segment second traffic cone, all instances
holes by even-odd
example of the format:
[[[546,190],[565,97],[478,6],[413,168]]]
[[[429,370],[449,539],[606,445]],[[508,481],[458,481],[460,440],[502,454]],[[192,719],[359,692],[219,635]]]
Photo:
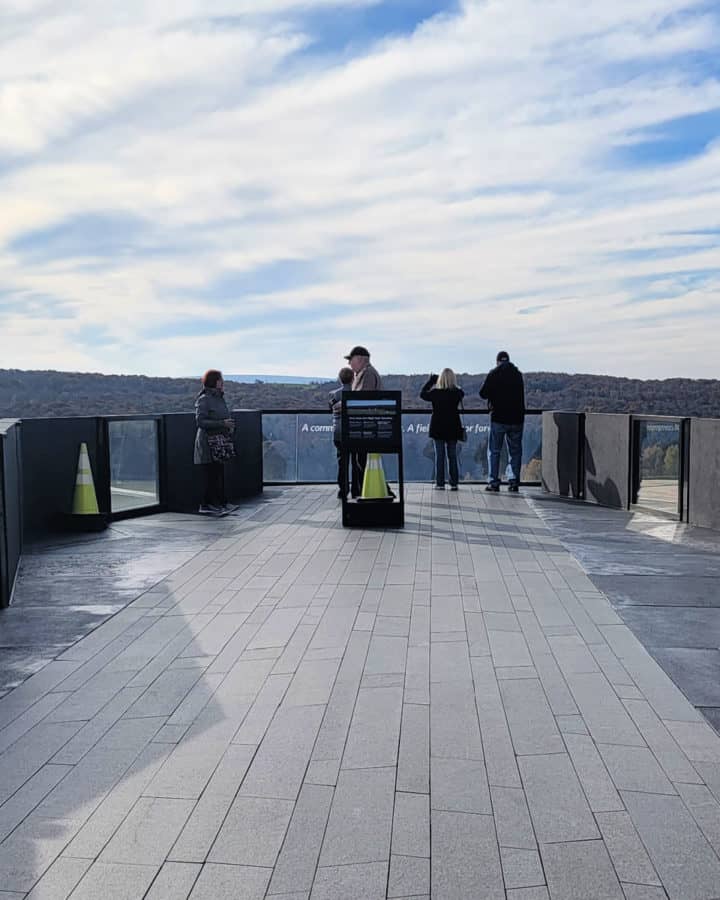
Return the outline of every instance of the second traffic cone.
[[[370,453],[368,456],[364,475],[361,500],[383,500],[392,499],[386,483],[380,454]]]
[[[88,450],[86,443],[81,443],[79,455],[73,505],[73,515],[99,515],[99,511]]]

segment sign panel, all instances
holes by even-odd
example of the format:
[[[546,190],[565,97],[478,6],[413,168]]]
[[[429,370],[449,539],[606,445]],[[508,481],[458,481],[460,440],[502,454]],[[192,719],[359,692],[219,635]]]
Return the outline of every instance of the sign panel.
[[[391,453],[399,451],[402,443],[401,407],[400,392],[348,392],[342,399],[342,428],[343,442],[349,449]]]

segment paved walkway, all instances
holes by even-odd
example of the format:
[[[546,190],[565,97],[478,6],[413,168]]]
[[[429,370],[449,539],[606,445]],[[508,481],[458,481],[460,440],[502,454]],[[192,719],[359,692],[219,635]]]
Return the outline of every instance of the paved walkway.
[[[408,527],[401,533],[343,531],[331,489],[294,488],[245,507],[237,519],[205,522],[208,546],[3,698],[0,709],[0,898],[130,900],[135,898],[371,900],[388,897],[478,900],[710,900],[720,895],[720,739],[661,670],[522,497],[486,496],[479,488],[443,495],[419,485],[409,489]],[[166,515],[136,527],[197,531],[199,520]]]

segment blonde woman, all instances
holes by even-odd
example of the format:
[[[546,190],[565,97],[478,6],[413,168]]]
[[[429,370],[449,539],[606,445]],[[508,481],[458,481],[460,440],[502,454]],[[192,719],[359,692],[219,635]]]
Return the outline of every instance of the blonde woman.
[[[444,368],[439,377],[432,374],[421,391],[421,398],[426,401],[432,403],[433,410],[431,418],[429,435],[435,442],[436,458],[436,489],[445,490],[446,460],[448,469],[451,490],[458,490],[459,475],[457,457],[457,443],[462,433],[462,424],[458,407],[464,398],[464,392],[458,385],[456,375],[452,369]]]

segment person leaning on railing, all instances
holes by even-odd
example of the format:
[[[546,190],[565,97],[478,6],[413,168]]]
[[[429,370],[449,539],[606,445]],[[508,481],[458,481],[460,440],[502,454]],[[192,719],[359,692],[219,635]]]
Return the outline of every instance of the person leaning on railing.
[[[452,369],[444,368],[440,376],[432,374],[420,393],[422,400],[432,403],[433,411],[431,418],[429,433],[434,442],[435,448],[436,490],[445,490],[446,456],[452,491],[458,491],[459,473],[457,455],[457,442],[462,439],[463,429],[459,408],[465,393],[457,384],[457,377]]]
[[[210,369],[206,372],[202,379],[202,388],[195,401],[196,420],[197,428],[194,452],[194,463],[202,467],[204,481],[203,500],[199,508],[201,514],[219,516],[233,510],[227,505],[225,493],[224,464],[235,456],[233,436],[234,424],[224,397],[224,386],[222,372]]]

